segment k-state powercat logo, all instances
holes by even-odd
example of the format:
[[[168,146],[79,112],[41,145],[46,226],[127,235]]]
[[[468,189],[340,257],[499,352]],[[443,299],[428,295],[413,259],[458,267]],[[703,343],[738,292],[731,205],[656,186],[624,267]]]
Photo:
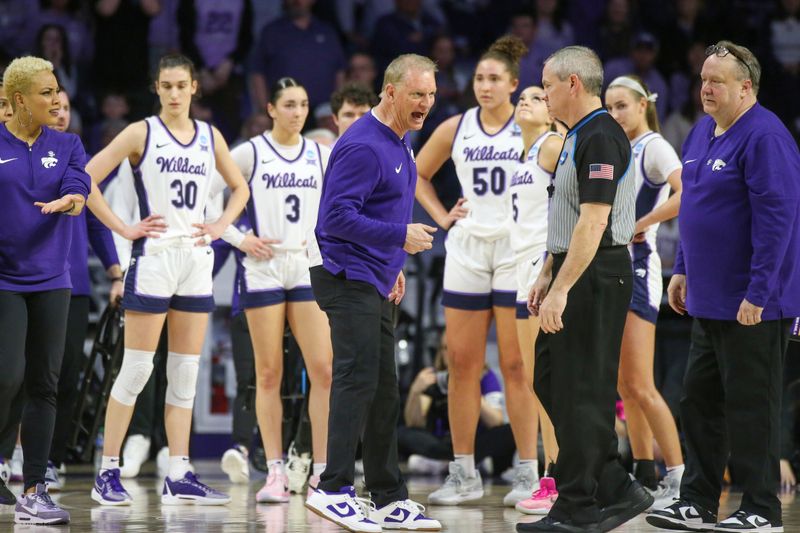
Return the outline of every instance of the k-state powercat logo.
[[[56,166],[59,160],[55,157],[54,151],[48,151],[48,156],[41,158],[41,162],[44,168],[52,168]]]

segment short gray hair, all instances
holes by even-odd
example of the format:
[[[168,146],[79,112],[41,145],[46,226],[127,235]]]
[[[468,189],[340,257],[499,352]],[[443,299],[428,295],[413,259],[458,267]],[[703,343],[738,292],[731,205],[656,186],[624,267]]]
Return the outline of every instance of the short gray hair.
[[[751,50],[744,46],[736,44],[728,40],[722,40],[706,49],[706,56],[717,54],[718,50],[725,49],[729,51],[720,57],[730,54],[736,62],[739,76],[736,80],[743,81],[749,78],[751,81],[753,94],[757,96],[760,85],[761,71],[761,66],[758,60]]]
[[[549,64],[554,74],[562,81],[574,74],[580,79],[586,91],[593,96],[600,96],[603,82],[603,68],[601,60],[593,50],[582,46],[567,46],[553,53],[546,59],[545,64]]]
[[[408,72],[412,70],[428,71],[436,73],[438,69],[435,62],[428,58],[417,54],[403,54],[394,59],[388,66],[385,71],[382,87],[382,93],[388,84],[397,85],[403,82]]]

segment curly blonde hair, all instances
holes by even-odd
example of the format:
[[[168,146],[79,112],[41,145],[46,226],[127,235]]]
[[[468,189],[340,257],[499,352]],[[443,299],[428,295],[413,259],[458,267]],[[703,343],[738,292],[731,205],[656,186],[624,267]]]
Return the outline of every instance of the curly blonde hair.
[[[30,89],[33,77],[37,74],[44,71],[49,72],[53,72],[54,68],[51,62],[41,58],[33,56],[27,56],[14,59],[5,69],[3,77],[3,85],[13,110],[16,111],[16,102],[14,98],[15,93],[27,94]]]

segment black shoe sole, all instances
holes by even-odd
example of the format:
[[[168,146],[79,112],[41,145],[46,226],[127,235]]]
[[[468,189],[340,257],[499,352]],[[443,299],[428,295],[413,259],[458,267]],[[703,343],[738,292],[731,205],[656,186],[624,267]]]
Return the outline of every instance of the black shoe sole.
[[[650,495],[646,493],[646,497],[636,502],[624,502],[631,504],[620,512],[611,516],[600,522],[599,527],[601,532],[605,533],[614,529],[644,512],[653,505],[655,499]]]
[[[715,531],[715,524],[709,524],[706,526],[691,526],[681,522],[666,517],[655,515],[648,515],[646,518],[647,523],[655,527],[663,529],[685,531],[704,532]]]
[[[541,533],[601,533],[603,530],[590,526],[583,527],[579,526],[567,526],[562,524],[561,526],[550,529],[536,529],[530,526],[539,522],[521,522],[516,525],[516,531],[519,533],[526,533],[530,532]]]

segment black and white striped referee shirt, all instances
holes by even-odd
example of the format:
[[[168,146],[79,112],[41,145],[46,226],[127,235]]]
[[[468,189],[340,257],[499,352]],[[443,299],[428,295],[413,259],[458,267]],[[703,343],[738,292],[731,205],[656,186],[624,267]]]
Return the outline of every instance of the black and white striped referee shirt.
[[[582,119],[567,133],[555,173],[553,195],[548,217],[547,251],[554,254],[567,253],[574,228],[578,221],[581,203],[604,203],[612,206],[608,224],[600,242],[600,247],[626,245],[631,242],[635,225],[635,184],[630,143],[623,129],[604,109],[597,109]]]

